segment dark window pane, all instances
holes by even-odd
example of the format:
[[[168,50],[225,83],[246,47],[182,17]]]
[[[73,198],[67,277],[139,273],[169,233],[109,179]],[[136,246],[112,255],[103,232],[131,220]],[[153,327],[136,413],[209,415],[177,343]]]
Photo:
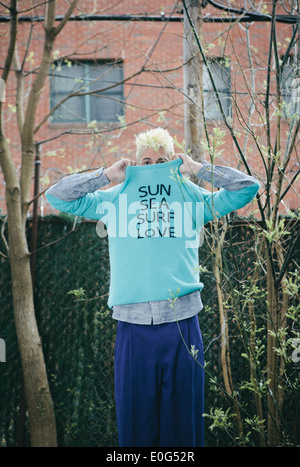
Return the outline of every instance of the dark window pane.
[[[111,95],[113,94],[123,95],[123,87],[122,85],[111,87],[113,85],[123,80],[123,72],[122,68],[118,65],[114,64],[109,64],[107,65],[102,65],[100,69],[94,65],[90,67],[90,79],[91,83],[90,88],[92,90],[104,89],[110,87],[112,88],[103,91],[103,93]],[[94,82],[92,81],[97,80]]]
[[[69,64],[59,64],[52,70],[50,94],[50,105],[51,109],[64,98],[70,94],[78,91],[86,95],[72,97],[66,100],[54,113],[52,117],[52,122],[87,122],[95,120],[101,122],[109,122],[118,121],[118,116],[124,114],[123,106],[121,102],[123,98],[123,85],[110,87],[115,83],[122,81],[123,77],[123,69],[120,63],[106,63],[85,61]],[[95,94],[85,94],[91,91],[95,91]],[[100,89],[110,88],[102,92]]]
[[[216,60],[207,62],[221,102],[224,113],[227,117],[231,115],[230,81],[230,69],[224,60]],[[207,68],[204,65],[203,74],[203,84],[204,106],[205,119],[212,120],[222,119],[222,114],[217,101],[217,96],[214,90]]]
[[[96,97],[92,99],[90,111],[91,120],[95,120],[101,122],[112,122],[118,120],[118,115],[123,115],[123,110],[122,106],[119,102],[106,98]]]
[[[74,64],[70,67],[65,64],[59,65],[53,70],[51,82],[51,92],[56,93],[68,94],[77,91],[84,84],[82,79],[83,77],[83,67],[77,64]]]
[[[204,92],[205,118],[213,120],[222,119],[222,114],[216,97],[214,91]],[[231,99],[229,94],[225,93],[219,93],[219,98],[222,105],[223,111],[226,117],[231,116]]]
[[[69,99],[56,110],[53,115],[53,122],[85,122],[84,114],[85,116],[84,101],[82,97],[74,97]],[[54,99],[52,102],[55,103]]]
[[[292,65],[291,57],[284,67],[281,73],[281,85],[282,99],[284,104],[284,116],[287,117],[291,116],[295,114],[300,115],[300,79],[296,77],[296,65]]]
[[[216,88],[220,91],[222,90],[229,91],[230,81],[230,76],[228,68],[226,68],[224,63],[216,61],[210,61],[209,64],[209,68],[213,77]],[[208,72],[204,65],[203,82],[203,89],[212,89],[212,84]]]

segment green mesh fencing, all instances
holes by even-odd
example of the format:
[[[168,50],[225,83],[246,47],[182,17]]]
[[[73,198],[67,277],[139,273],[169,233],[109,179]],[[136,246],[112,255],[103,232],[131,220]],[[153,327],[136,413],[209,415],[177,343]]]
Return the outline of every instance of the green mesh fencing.
[[[82,221],[74,225],[74,219],[68,216],[52,217],[39,220],[35,297],[36,315],[43,346],[51,391],[55,406],[59,446],[118,446],[114,398],[114,375],[113,363],[116,323],[111,317],[111,311],[107,305],[109,282],[108,240],[97,236],[95,223]],[[29,445],[28,420],[22,396],[22,374],[13,318],[10,271],[8,259],[0,255],[0,302],[1,306],[0,323],[0,337],[6,342],[6,363],[0,363],[0,446]],[[202,332],[207,366],[205,412],[210,413],[211,408],[222,407],[226,410],[228,406],[227,398],[212,387],[212,377],[222,386],[222,373],[220,367],[220,324],[215,282],[212,273],[212,254],[207,240],[199,250],[200,264],[207,269],[200,276],[205,285],[202,295],[204,310],[198,315]],[[253,232],[246,222],[236,222],[228,232],[224,246],[223,275],[226,287],[239,288],[242,281],[252,270],[255,257],[253,249]],[[243,346],[235,318],[235,312],[228,313],[230,336],[230,354],[233,380],[237,388],[240,381],[249,378],[249,366],[246,359],[242,358]],[[205,445],[210,446],[229,446],[232,440],[228,431],[210,430],[208,419],[206,424]],[[250,414],[254,411],[252,391],[244,391],[240,401]],[[295,429],[294,408],[294,398],[286,409],[289,424]],[[260,297],[256,311],[258,321],[263,319],[265,312],[265,298]],[[5,252],[4,246],[0,239],[0,251]],[[28,232],[29,241],[31,225],[29,221]],[[299,250],[294,255],[299,258]]]

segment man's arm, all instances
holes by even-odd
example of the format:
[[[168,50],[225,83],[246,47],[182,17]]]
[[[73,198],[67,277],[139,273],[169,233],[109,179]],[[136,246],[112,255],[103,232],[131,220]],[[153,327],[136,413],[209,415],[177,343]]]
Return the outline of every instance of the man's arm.
[[[136,163],[128,159],[124,159],[115,163],[110,167],[105,169],[101,168],[89,173],[74,174],[65,177],[47,190],[47,194],[64,201],[70,202],[78,199],[89,193],[93,193],[111,182],[122,182],[125,178],[125,172],[127,165],[132,165]]]
[[[106,176],[103,168],[98,169],[98,170],[88,173],[75,174],[67,176],[62,179],[57,183],[49,188],[46,193],[54,197],[67,202],[71,202],[80,198],[84,196],[88,193],[92,193],[110,183],[110,181]]]
[[[111,196],[110,190],[98,190],[111,182],[122,182],[125,178],[125,172],[127,165],[131,165],[135,163],[127,158],[117,162],[107,169],[99,169],[90,173],[76,174],[65,177],[46,191],[46,197],[49,203],[55,208],[61,211],[93,219],[99,219],[101,216],[101,204],[105,199],[109,199],[109,195]]]
[[[198,178],[211,182],[213,186],[221,189],[215,192],[211,192],[202,189],[205,200],[205,223],[211,220],[215,217],[221,217],[243,207],[253,200],[260,187],[259,183],[255,178],[235,169],[229,167],[213,165],[206,161],[200,162],[195,161],[189,156],[183,154],[179,155],[183,162],[180,167],[181,173],[196,174]]]
[[[191,175],[194,174],[200,179],[207,181],[217,188],[223,188],[228,191],[237,191],[258,182],[253,176],[250,176],[234,168],[224,166],[214,165],[206,161],[199,162],[195,161],[189,156],[181,154],[179,156],[183,161],[183,163],[180,167],[180,171]]]
[[[240,190],[246,187],[254,185],[258,181],[252,176],[250,176],[236,169],[230,167],[213,165],[207,161],[203,161],[202,166],[198,172],[197,175],[198,178],[209,182],[215,187],[224,189],[231,192]]]

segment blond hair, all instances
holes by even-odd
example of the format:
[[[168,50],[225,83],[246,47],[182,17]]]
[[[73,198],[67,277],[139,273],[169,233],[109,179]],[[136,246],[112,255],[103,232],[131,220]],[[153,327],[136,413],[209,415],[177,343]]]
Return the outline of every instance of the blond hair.
[[[139,161],[142,153],[145,149],[150,148],[155,149],[157,152],[159,148],[163,148],[169,156],[174,155],[174,144],[173,139],[170,135],[168,131],[162,128],[156,128],[147,131],[136,136],[136,145],[137,149],[136,154],[136,158],[137,162]]]

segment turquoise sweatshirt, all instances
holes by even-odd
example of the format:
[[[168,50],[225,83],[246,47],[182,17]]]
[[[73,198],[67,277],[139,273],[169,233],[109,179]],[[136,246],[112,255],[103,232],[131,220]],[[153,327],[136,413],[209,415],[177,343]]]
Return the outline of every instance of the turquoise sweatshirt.
[[[89,193],[70,202],[51,195],[51,188],[45,195],[52,206],[59,210],[88,218],[102,221],[106,226],[109,238],[111,277],[110,281],[109,306],[160,300],[168,300],[173,295],[179,297],[204,288],[198,273],[198,242],[200,230],[207,222],[225,215],[244,206],[254,198],[259,188],[259,183],[252,177],[252,184],[236,191],[230,191],[223,189],[213,192],[204,189],[193,183],[181,174],[179,170],[181,158],[160,164],[145,166],[127,166],[125,181],[117,186]]]

